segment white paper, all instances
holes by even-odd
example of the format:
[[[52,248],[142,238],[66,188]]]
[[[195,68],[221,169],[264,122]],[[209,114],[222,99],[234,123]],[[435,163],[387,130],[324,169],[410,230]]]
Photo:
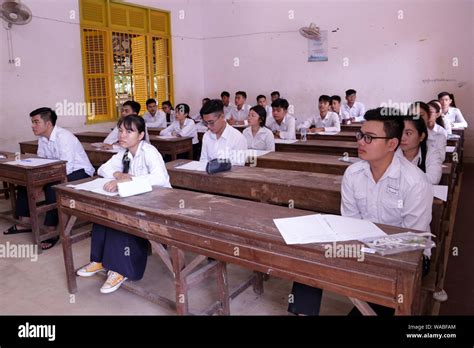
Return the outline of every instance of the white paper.
[[[22,159],[18,161],[13,161],[5,162],[5,164],[14,165],[18,165],[23,166],[32,167],[53,163],[60,161],[56,159],[31,158],[27,158],[29,159]]]
[[[345,217],[334,215],[328,215],[317,214],[300,217],[279,219],[274,219],[275,224],[279,230],[287,244],[323,243],[352,240],[387,235],[383,231],[370,221]]]
[[[278,144],[276,143],[290,144],[295,143],[299,140],[295,140],[279,139],[275,139],[275,143]]]
[[[104,185],[108,182],[112,180],[112,179],[101,178],[97,178],[97,179],[80,184],[75,185],[71,184],[67,185],[67,187],[71,187],[78,190],[83,190],[92,192],[108,196],[113,196],[118,195],[118,192],[108,192],[103,189]]]
[[[443,185],[433,185],[433,191],[434,197],[438,198],[444,201],[447,201],[448,187],[449,186]]]
[[[159,136],[155,136],[155,138],[162,139],[173,139],[177,138],[177,136],[169,135],[157,135]]]
[[[174,168],[179,169],[189,170],[200,171],[206,171],[207,162],[201,161],[192,161],[182,165]]]
[[[351,157],[347,156],[349,157],[341,157],[337,159],[340,161],[350,163],[355,163],[361,161],[361,159],[357,157]]]
[[[118,192],[121,197],[127,197],[136,195],[152,191],[152,187],[149,182],[146,178],[142,178],[136,177],[135,179],[126,182],[118,183]]]
[[[251,157],[257,157],[262,156],[271,152],[272,151],[262,150],[249,149],[247,150],[246,151],[246,158]]]
[[[455,146],[446,146],[446,152],[449,153],[453,153],[455,150]]]
[[[104,144],[105,143],[98,142],[96,143],[91,143],[90,145],[93,147],[98,148],[102,148]]]
[[[339,133],[338,131],[324,131],[322,132],[316,132],[316,134],[321,135],[335,135]]]

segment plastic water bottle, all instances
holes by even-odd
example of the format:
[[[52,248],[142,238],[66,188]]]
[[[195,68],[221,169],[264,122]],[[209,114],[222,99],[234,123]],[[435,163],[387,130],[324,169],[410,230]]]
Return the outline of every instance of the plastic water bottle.
[[[306,141],[307,139],[307,129],[304,127],[303,126],[300,130],[301,135],[300,137],[300,141]]]

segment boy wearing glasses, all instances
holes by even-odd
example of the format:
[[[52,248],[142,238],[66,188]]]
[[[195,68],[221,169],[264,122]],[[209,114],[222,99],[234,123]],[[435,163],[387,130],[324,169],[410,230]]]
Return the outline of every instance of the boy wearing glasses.
[[[247,141],[241,132],[233,127],[227,124],[224,115],[224,106],[221,100],[213,99],[204,104],[200,111],[203,119],[203,124],[208,127],[208,131],[204,134],[202,142],[202,148],[200,160],[207,162],[217,158],[222,159],[229,159],[233,165],[245,165],[247,145]]]
[[[356,163],[347,168],[342,181],[341,194],[341,215],[354,218],[369,220],[375,223],[379,223],[423,231],[429,231],[433,198],[432,186],[423,172],[417,167],[401,156],[395,156],[395,152],[400,144],[404,126],[404,122],[398,110],[387,108],[378,108],[366,112],[363,126],[356,136],[358,140],[358,153],[362,161]],[[289,306],[288,311],[296,314],[313,315],[318,315],[322,296],[322,289],[312,287],[294,282],[292,293],[295,301]],[[424,253],[429,254],[428,250]]]

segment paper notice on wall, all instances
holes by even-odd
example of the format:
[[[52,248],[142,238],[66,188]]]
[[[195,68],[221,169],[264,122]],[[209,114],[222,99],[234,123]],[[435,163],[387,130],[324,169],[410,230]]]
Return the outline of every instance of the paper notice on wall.
[[[323,29],[320,33],[320,40],[312,40],[308,39],[308,62],[328,61],[328,31]]]

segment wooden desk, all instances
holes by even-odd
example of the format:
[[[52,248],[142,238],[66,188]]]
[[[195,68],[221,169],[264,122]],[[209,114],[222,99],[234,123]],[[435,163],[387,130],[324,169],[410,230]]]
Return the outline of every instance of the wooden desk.
[[[55,183],[64,183],[67,181],[66,166],[66,161],[59,160],[53,163],[31,167],[19,165],[11,165],[4,162],[15,161],[15,153],[1,152],[8,157],[5,159],[0,159],[0,181],[9,183],[11,204],[14,213],[16,205],[16,197],[13,184],[26,187],[28,195],[28,202],[30,213],[30,222],[33,233],[34,243],[38,246],[37,250],[40,254],[42,251],[40,243],[45,240],[57,236],[57,231],[53,232],[42,234],[38,215],[57,208],[55,204],[44,205],[38,206],[40,197],[42,197],[43,187],[48,184]],[[15,223],[20,223],[16,218],[0,215],[4,218]],[[37,155],[21,155],[19,159],[37,158]]]
[[[355,132],[353,131],[342,131],[336,134],[316,134],[308,133],[307,135],[307,139],[310,140],[326,140],[341,141],[345,141],[356,142]],[[299,140],[302,134],[298,131],[296,135]]]
[[[231,171],[223,172],[212,175],[207,174],[207,172],[186,170],[175,168],[191,161],[185,160],[177,160],[166,164],[171,183],[173,187],[240,198],[278,205],[289,206],[300,209],[336,214],[340,214],[340,189],[342,177],[326,174],[253,167],[233,166]]]
[[[105,197],[98,194],[75,190],[64,185],[56,186],[61,223],[61,234],[69,292],[73,293],[77,290],[72,251],[72,240],[70,230],[77,217],[109,226],[168,246],[174,256],[180,249],[207,256],[226,263],[232,263],[256,271],[317,287],[356,299],[395,308],[396,314],[407,315],[418,313],[421,283],[420,279],[422,260],[422,251],[411,252],[385,257],[367,254],[363,263],[354,258],[326,258],[324,244],[286,245],[272,219],[308,215],[306,211],[275,206],[269,209],[267,204],[252,202],[242,204],[242,200],[174,189],[156,188],[151,192],[127,198]],[[386,233],[398,233],[408,230],[394,227],[379,225]],[[179,265],[174,266],[178,286],[183,272],[179,272]],[[401,294],[404,301],[398,301]],[[75,202],[72,207],[71,200]]]
[[[193,159],[193,150],[192,137],[185,137],[165,138],[161,138],[155,135],[150,135],[150,143],[157,148],[159,152],[163,155],[170,155],[172,160],[176,160],[178,155],[183,153],[187,153],[189,159]]]
[[[78,138],[81,143],[101,143],[104,141],[108,134],[107,132],[81,132],[79,133],[75,133],[74,135]]]
[[[109,151],[96,148],[91,145],[91,143],[82,143],[85,151],[91,163],[96,169],[109,160],[116,152]],[[23,154],[27,153],[32,154],[36,154],[38,147],[38,140],[33,140],[35,141],[20,142],[20,150]]]
[[[150,136],[153,135],[160,135],[160,132],[164,129],[166,128],[153,128],[147,127],[148,133]]]
[[[345,131],[354,132],[358,130],[362,127],[363,123],[361,122],[354,122],[356,123],[352,123],[349,125],[345,124],[341,124],[341,131]]]
[[[276,143],[276,152],[289,152],[312,153],[325,154],[334,155],[342,157],[346,151],[350,156],[357,157],[358,155],[358,147],[357,142],[338,141],[326,140],[308,140],[304,142],[300,141],[290,144],[280,143]]]

